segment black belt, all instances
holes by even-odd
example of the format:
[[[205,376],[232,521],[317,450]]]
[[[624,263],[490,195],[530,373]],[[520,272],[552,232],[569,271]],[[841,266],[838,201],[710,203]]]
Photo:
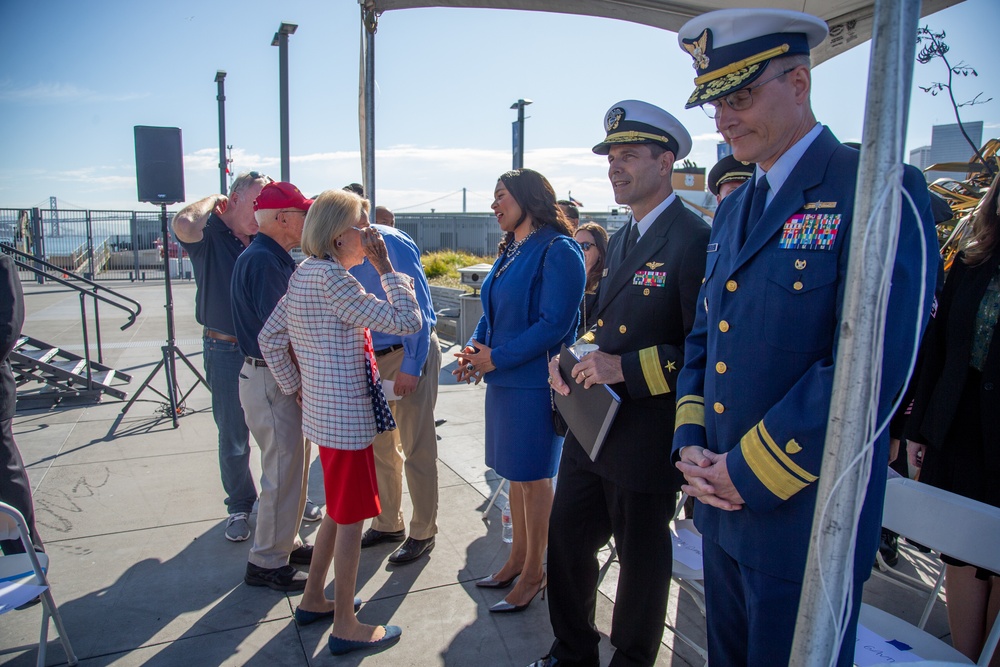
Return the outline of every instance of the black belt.
[[[394,345],[375,351],[375,356],[380,357],[390,353],[404,348],[402,344],[394,344]]]
[[[267,367],[267,364],[265,360],[247,356],[245,358],[245,363],[255,367]]]

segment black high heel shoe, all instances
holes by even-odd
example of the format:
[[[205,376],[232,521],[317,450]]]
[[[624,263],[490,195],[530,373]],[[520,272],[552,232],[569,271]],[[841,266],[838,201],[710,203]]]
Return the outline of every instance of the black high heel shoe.
[[[514,581],[521,573],[518,573],[506,580],[499,580],[492,574],[475,582],[476,587],[496,589],[504,589],[510,587]]]
[[[488,609],[490,613],[514,613],[521,612],[527,609],[536,596],[541,592],[541,599],[545,600],[545,590],[547,587],[547,577],[543,577],[541,584],[538,589],[527,602],[522,605],[515,605],[504,599],[496,603]]]

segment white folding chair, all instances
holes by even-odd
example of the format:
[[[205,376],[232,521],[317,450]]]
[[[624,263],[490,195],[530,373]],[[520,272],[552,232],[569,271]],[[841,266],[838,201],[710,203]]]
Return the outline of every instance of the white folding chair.
[[[48,639],[49,617],[53,619],[61,642],[66,653],[69,665],[77,665],[77,659],[65,630],[60,613],[51,594],[46,574],[49,560],[47,554],[35,552],[25,520],[19,511],[10,505],[0,502],[0,540],[20,540],[25,549],[25,553],[0,557],[0,615],[24,604],[37,596],[41,595],[42,614],[37,666],[44,667]]]
[[[701,535],[695,526],[693,519],[678,519],[679,514],[688,496],[682,493],[678,502],[670,527],[673,543],[673,551],[672,580],[693,599],[703,617],[706,611],[704,583],[704,571],[701,565]],[[707,650],[681,631],[668,621],[664,626],[675,636],[691,647],[707,664],[708,658]],[[678,558],[678,550],[684,548],[686,556],[683,560]]]
[[[487,517],[490,510],[496,503],[500,495],[502,495],[509,500],[508,492],[506,489],[508,482],[505,478],[500,477],[499,479],[497,488],[490,498],[488,503],[481,515],[482,520],[486,520]]]
[[[887,481],[883,520],[884,527],[933,549],[973,565],[994,571],[1000,571],[1000,509],[908,479],[898,478]],[[974,664],[953,648],[922,630],[885,612],[862,604],[860,624],[884,638],[900,641],[912,647],[913,654],[927,660],[948,661],[960,664]],[[989,663],[1000,639],[1000,617],[991,629],[977,665],[984,667]]]

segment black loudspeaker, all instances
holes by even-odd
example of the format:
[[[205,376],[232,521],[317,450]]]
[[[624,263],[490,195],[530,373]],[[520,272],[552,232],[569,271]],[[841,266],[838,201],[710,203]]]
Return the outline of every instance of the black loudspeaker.
[[[135,140],[136,176],[139,201],[160,204],[171,204],[185,201],[181,132],[180,128],[141,126],[134,126]]]

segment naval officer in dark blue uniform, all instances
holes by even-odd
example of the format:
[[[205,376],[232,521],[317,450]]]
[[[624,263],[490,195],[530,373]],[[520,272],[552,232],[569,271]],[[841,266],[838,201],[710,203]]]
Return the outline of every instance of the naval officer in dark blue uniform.
[[[809,51],[827,36],[826,23],[812,16],[784,10],[747,9],[710,12],[688,22],[679,33],[680,44],[694,59],[696,88],[686,107],[701,106],[712,115],[737,160],[757,164],[753,178],[720,204],[715,218],[695,325],[685,344],[685,365],[679,376],[673,457],[688,482],[684,489],[699,499],[694,520],[703,534],[710,663],[714,665],[788,665],[810,535],[830,404],[852,225],[859,153],[841,144],[811,111]],[[902,179],[921,216],[917,220],[905,200],[887,310],[877,418],[884,420],[906,378],[916,334],[925,323],[918,318],[921,293],[928,314],[937,270],[937,249],[926,186],[919,172],[908,166]],[[886,471],[888,432],[875,442],[871,479],[858,528],[854,565],[855,587],[839,664],[851,665],[861,588],[870,571],[878,541]]]
[[[609,240],[606,275],[599,286],[595,330],[584,337],[600,347],[573,368],[570,383],[610,385],[622,398],[621,408],[595,461],[572,431],[565,438],[550,523],[548,556],[549,612],[555,638],[550,654],[535,664],[565,667],[598,667],[600,635],[594,625],[598,577],[597,551],[613,537],[621,565],[610,637],[615,653],[610,665],[654,665],[663,632],[672,563],[671,541],[668,527],[681,481],[670,460],[670,440],[673,429],[677,374],[685,359],[684,340],[693,325],[710,227],[684,205],[672,189],[672,164],[689,153],[692,143],[689,133],[671,114],[644,101],[626,100],[613,105],[605,117],[606,138],[592,150],[608,157],[608,175],[618,203],[631,206],[633,218]],[[554,391],[569,393],[555,358],[549,367]]]

